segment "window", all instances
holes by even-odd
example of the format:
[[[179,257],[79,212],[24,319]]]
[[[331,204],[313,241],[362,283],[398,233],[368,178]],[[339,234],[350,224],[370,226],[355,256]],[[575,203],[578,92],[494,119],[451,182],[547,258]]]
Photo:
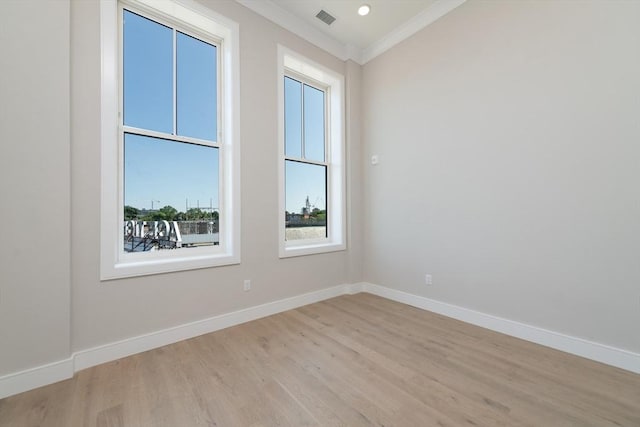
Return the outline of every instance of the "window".
[[[341,250],[346,248],[345,239],[344,160],[343,77],[279,45],[279,97],[280,111],[279,130],[280,152],[279,166],[280,186],[280,213],[279,218],[280,240],[280,257],[287,257]]]
[[[237,46],[237,25],[188,0],[157,2],[149,0],[128,0],[119,2],[102,2],[101,17],[103,73],[102,78],[102,163],[101,276],[106,279],[239,263],[239,196]]]

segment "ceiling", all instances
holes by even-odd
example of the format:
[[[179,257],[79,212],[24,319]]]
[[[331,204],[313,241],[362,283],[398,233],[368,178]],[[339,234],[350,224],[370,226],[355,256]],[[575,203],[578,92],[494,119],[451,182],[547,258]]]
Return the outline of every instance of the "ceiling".
[[[351,59],[361,64],[365,63],[369,60],[428,25],[464,2],[466,0],[236,0],[238,2],[344,60]],[[330,26],[315,17],[321,9],[336,18]],[[357,9],[364,4],[371,5],[371,12],[366,16],[358,16]]]
[[[271,0],[276,4],[292,13],[301,19],[344,44],[354,46],[360,49],[365,49],[434,3],[434,0],[284,0]],[[336,18],[332,25],[328,25],[314,17],[322,9]],[[366,16],[360,16],[357,12],[358,8],[365,3],[371,6],[371,12]]]

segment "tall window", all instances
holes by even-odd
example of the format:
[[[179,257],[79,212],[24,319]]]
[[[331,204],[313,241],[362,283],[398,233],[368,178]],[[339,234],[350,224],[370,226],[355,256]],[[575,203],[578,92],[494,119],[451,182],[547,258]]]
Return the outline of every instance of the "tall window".
[[[286,257],[345,249],[344,228],[344,157],[343,134],[343,77],[280,46],[279,51],[281,67],[280,84],[281,123],[280,128],[281,155],[280,236],[280,257]]]
[[[189,34],[133,12],[124,7],[122,11],[123,43],[122,73],[123,77],[123,100],[124,192],[124,210],[123,249],[128,252],[142,252],[172,249],[184,250],[194,247],[219,244],[219,181],[218,105],[217,88],[218,60],[216,40]]]
[[[327,235],[327,189],[326,134],[326,105],[325,101],[326,89],[315,87],[308,83],[303,83],[303,77],[284,76],[285,164],[285,237],[286,241],[326,239]]]
[[[107,131],[111,105],[108,91],[113,83],[103,74],[103,131],[103,217],[117,205],[114,222],[108,215],[102,222],[102,277],[110,278],[229,264],[239,262],[238,219],[239,212],[237,142],[237,108],[233,95],[237,96],[237,83],[233,81],[237,74],[237,26],[197,4],[187,2],[154,2],[149,0],[121,1],[116,7],[110,2],[102,6],[103,62],[108,62],[109,47],[118,50],[119,97],[115,106],[119,132],[115,137]],[[119,49],[111,44],[107,28],[114,7],[117,14]],[[113,199],[110,188],[115,189],[117,200]]]

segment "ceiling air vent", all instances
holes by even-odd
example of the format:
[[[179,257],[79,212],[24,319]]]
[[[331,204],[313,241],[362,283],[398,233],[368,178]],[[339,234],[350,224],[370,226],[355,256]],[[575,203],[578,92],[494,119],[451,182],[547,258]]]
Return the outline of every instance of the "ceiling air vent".
[[[330,25],[337,19],[325,11],[324,10],[320,10],[316,16],[316,18],[317,18],[323,22],[328,25]]]

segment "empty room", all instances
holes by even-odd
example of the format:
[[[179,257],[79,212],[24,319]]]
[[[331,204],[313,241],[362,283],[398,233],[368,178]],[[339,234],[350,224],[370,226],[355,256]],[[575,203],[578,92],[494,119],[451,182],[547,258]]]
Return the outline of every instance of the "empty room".
[[[6,0],[1,2],[0,143],[1,244],[0,249],[0,426],[168,426],[640,426],[640,0]]]

